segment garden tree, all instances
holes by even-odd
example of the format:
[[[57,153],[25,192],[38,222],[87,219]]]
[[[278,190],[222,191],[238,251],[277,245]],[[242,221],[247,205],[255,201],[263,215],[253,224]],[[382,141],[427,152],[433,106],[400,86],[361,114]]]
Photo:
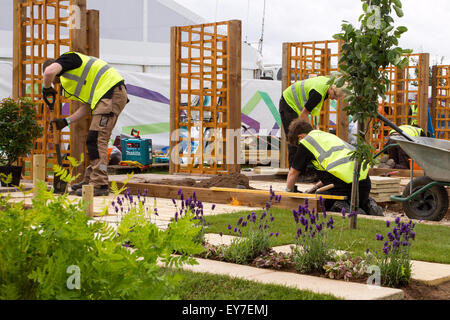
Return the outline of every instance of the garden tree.
[[[355,162],[351,202],[351,208],[352,212],[358,208],[357,199],[359,169],[361,165],[365,167],[374,164],[374,147],[366,142],[366,137],[370,123],[376,118],[380,98],[386,99],[385,94],[389,88],[390,82],[386,68],[390,64],[403,69],[408,63],[408,59],[402,55],[412,52],[409,50],[405,50],[398,46],[400,36],[408,30],[405,26],[394,27],[394,20],[392,16],[394,12],[399,17],[403,16],[401,0],[362,0],[363,14],[359,17],[360,29],[356,28],[346,20],[342,25],[342,32],[334,35],[334,39],[343,41],[339,65],[340,72],[331,76],[330,83],[334,83],[338,87],[343,87],[348,96],[344,100],[349,104],[344,108],[354,121],[358,121],[357,146],[351,157]],[[356,229],[356,215],[351,222],[351,227]]]

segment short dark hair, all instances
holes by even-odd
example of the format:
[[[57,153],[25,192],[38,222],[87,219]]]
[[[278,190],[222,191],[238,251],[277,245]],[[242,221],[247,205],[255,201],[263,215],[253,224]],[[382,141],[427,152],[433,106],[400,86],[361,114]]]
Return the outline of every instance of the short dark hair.
[[[298,143],[298,135],[301,134],[308,134],[311,130],[312,132],[313,128],[310,122],[299,118],[298,118],[291,122],[289,126],[288,138],[288,142],[293,145],[297,145]]]
[[[43,72],[45,72],[45,69],[56,61],[55,59],[47,59],[43,64]]]

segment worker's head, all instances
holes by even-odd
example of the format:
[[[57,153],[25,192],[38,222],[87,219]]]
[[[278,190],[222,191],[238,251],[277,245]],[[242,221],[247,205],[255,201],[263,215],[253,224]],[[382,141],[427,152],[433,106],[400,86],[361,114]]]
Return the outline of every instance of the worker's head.
[[[298,144],[309,132],[313,130],[313,128],[310,122],[299,118],[298,118],[291,122],[289,126],[288,139],[289,144],[294,145],[298,145]]]
[[[54,59],[47,59],[43,64],[43,73],[45,73],[45,70],[57,60]],[[56,83],[60,83],[60,79],[59,76],[56,76],[53,82]]]
[[[336,100],[341,99],[346,97],[346,95],[343,89],[343,87],[339,88],[334,85],[331,85],[328,90],[328,95],[329,99],[334,100]]]

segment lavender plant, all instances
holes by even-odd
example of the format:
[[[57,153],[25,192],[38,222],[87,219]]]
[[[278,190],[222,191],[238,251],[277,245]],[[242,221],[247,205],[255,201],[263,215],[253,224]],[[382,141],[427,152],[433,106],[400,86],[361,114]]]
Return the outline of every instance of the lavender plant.
[[[240,264],[247,264],[260,254],[264,250],[268,251],[271,247],[271,239],[273,236],[277,237],[279,232],[275,233],[270,230],[274,218],[270,209],[273,201],[277,202],[281,202],[281,196],[275,194],[275,193],[270,186],[270,198],[260,216],[257,213],[253,212],[245,218],[241,216],[237,222],[237,226],[233,228],[231,225],[228,225],[229,234],[234,233],[240,237],[233,239],[229,247],[225,248],[224,253],[224,258],[228,261]],[[243,229],[245,237],[241,237]]]
[[[320,196],[320,204],[322,208],[322,213],[320,214],[314,210],[310,211],[307,199],[305,201],[305,206],[299,205],[298,210],[293,209],[293,216],[295,221],[298,226],[296,234],[296,245],[293,250],[293,260],[296,270],[300,272],[306,272],[321,271],[324,265],[333,258],[333,249],[327,244],[327,231],[334,229],[334,220],[332,216],[328,216],[323,204],[323,200]]]
[[[415,224],[411,220],[407,223],[401,222],[400,218],[396,217],[393,229],[387,233],[386,237],[380,234],[375,235],[378,241],[385,241],[383,245],[382,252],[372,255],[375,264],[379,266],[381,274],[381,284],[387,286],[394,287],[402,285],[409,284],[411,277],[411,271],[412,267],[411,262],[410,251],[411,241],[415,239],[415,232],[413,231]],[[391,224],[390,221],[386,221],[386,227],[389,228]]]

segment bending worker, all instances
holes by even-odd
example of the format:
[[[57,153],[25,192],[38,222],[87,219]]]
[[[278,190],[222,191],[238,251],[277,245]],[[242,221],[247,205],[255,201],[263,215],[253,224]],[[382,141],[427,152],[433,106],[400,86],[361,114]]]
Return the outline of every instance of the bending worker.
[[[402,150],[399,146],[393,146],[386,151],[390,159],[392,159],[395,163],[394,168],[399,169],[410,169],[410,158],[407,153]],[[425,137],[426,135],[423,129],[419,127],[411,125],[402,125],[398,127],[408,135],[412,137]],[[385,146],[397,143],[390,138],[391,137],[401,135],[394,130],[389,131],[389,139],[387,141]]]
[[[71,186],[76,195],[81,195],[82,185],[89,184],[94,185],[94,196],[109,195],[109,184],[107,172],[108,158],[108,141],[118,118],[128,101],[126,88],[123,77],[113,68],[104,61],[76,52],[67,52],[55,60],[51,58],[43,63],[44,72],[43,79],[43,93],[45,97],[50,93],[56,94],[56,90],[52,87],[52,83],[61,83],[65,97],[83,103],[80,108],[67,118],[53,119],[57,129],[60,130],[74,122],[81,120],[92,112],[92,118],[89,129],[86,142],[90,163],[86,169],[83,181]]]
[[[287,136],[290,123],[295,119],[299,118],[309,122],[309,115],[315,116],[319,116],[323,105],[326,99],[337,99],[345,97],[343,90],[327,83],[330,79],[324,76],[317,76],[301,81],[296,82],[286,89],[284,90],[279,103],[279,112],[286,136]],[[291,166],[293,158],[296,152],[296,146],[289,146],[288,147],[289,157],[289,166]]]
[[[354,161],[350,159],[350,153],[355,148],[335,135],[319,130],[313,130],[312,124],[300,118],[293,121],[289,128],[288,142],[299,146],[288,174],[286,192],[296,192],[295,182],[300,174],[305,172],[307,165],[312,164],[318,173],[319,181],[314,187],[304,192],[313,193],[322,186],[332,184],[335,186],[330,191],[326,191],[322,194],[330,194],[342,196],[347,196],[347,199],[351,199],[351,195],[354,166]],[[368,174],[369,168],[368,165],[365,170],[361,167],[359,179],[359,208],[363,210],[365,214],[372,215],[383,215],[382,208],[377,205],[375,201],[369,197],[371,186],[371,182]],[[343,207],[349,208],[349,201],[344,202],[327,199],[324,201],[325,209],[332,211],[341,211]]]

